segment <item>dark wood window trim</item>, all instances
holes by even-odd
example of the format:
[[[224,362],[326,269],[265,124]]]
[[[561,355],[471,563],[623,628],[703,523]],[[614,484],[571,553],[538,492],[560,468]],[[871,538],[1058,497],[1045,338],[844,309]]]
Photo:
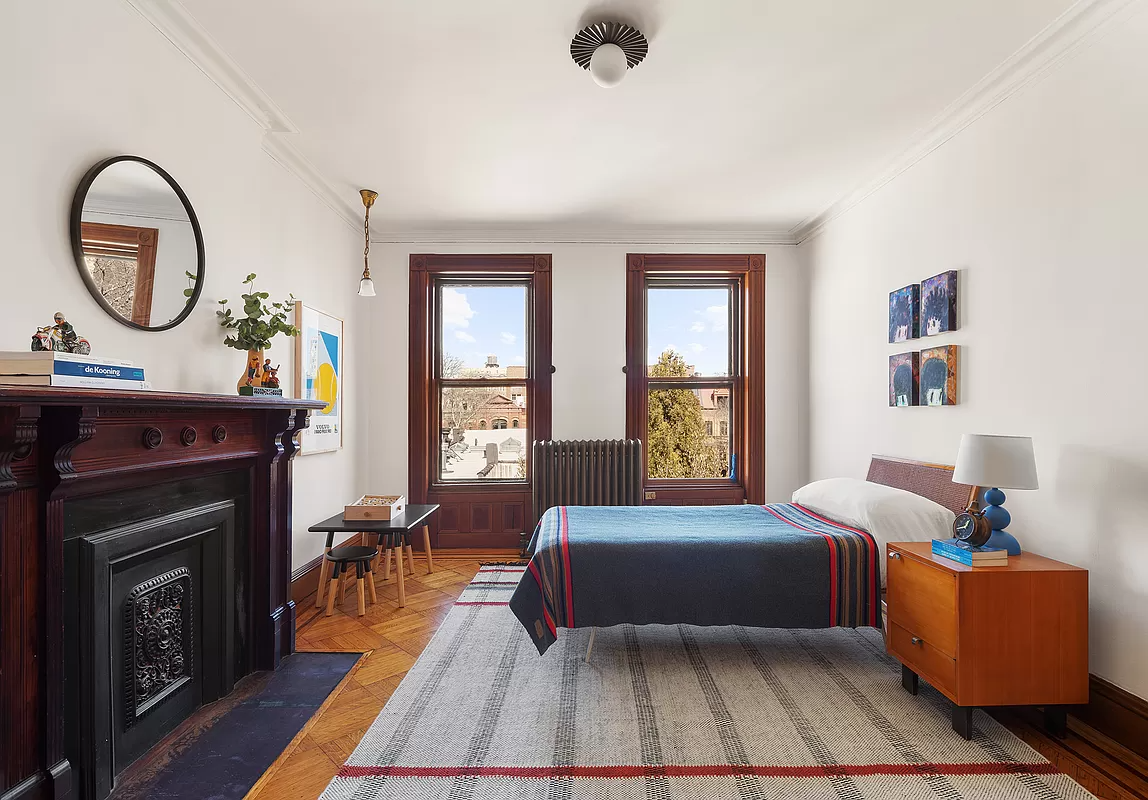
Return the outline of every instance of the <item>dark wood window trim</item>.
[[[520,534],[532,518],[530,481],[503,481],[487,484],[463,483],[436,483],[440,424],[437,398],[433,397],[436,335],[435,282],[437,278],[522,278],[531,281],[528,357],[529,433],[532,441],[552,438],[552,313],[551,256],[547,254],[468,255],[414,254],[410,256],[409,296],[410,322],[409,359],[408,496],[411,503],[441,503],[444,508],[431,520],[432,546],[459,547],[518,547]]]
[[[720,278],[737,280],[741,284],[740,343],[732,411],[735,433],[734,452],[738,454],[737,482],[726,480],[668,480],[646,479],[647,501],[680,504],[731,502],[765,503],[765,255],[628,254],[627,262],[626,374],[627,378],[626,429],[628,438],[647,439],[648,405],[646,298],[647,278],[655,276],[681,278]]]
[[[131,321],[143,326],[150,325],[155,266],[159,232],[157,228],[138,227],[104,223],[82,222],[81,227],[81,241],[84,254],[101,257],[134,259],[137,263]]]

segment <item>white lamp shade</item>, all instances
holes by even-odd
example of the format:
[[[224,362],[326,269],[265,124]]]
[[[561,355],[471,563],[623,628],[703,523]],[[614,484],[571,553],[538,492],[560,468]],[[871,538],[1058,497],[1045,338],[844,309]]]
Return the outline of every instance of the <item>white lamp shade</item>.
[[[372,297],[376,296],[376,292],[372,279],[365,277],[361,279],[358,295],[365,297]]]
[[[992,488],[1036,490],[1039,486],[1031,437],[970,434],[963,434],[952,479],[956,483]]]
[[[605,88],[610,88],[619,84],[625,76],[628,67],[626,54],[621,48],[614,44],[607,43],[601,45],[595,49],[591,58],[589,69],[593,78],[598,85]]]

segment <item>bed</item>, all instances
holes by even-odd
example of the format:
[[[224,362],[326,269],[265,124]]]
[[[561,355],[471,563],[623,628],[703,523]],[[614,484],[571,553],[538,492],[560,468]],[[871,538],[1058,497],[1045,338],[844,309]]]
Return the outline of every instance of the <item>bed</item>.
[[[788,503],[767,505],[705,506],[552,507],[538,522],[529,550],[532,555],[509,604],[541,654],[557,640],[559,629],[635,624],[743,625],[753,627],[806,628],[881,626],[881,573],[884,543],[870,531],[836,522],[801,505]],[[952,483],[952,467],[877,456],[872,458],[866,481],[922,495],[957,514],[976,496],[976,488]]]

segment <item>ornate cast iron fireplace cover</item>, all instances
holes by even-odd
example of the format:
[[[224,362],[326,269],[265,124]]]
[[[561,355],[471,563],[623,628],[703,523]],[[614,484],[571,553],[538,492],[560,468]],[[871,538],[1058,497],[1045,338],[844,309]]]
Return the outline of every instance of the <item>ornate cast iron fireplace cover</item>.
[[[136,585],[127,596],[125,606],[125,676],[125,724],[127,728],[191,679],[195,649],[193,640],[191,576],[187,567],[181,567]]]

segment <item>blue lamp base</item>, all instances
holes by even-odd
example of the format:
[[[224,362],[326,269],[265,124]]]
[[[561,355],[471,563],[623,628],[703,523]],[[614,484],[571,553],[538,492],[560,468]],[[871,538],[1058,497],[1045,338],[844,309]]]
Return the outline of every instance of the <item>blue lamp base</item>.
[[[992,532],[985,546],[1004,549],[1011,556],[1019,556],[1022,552],[1018,540],[1011,534],[1004,530],[1011,523],[1011,515],[1003,506],[1005,499],[1005,493],[998,488],[992,488],[984,492],[984,500],[987,505],[984,511],[984,517],[992,526]]]

